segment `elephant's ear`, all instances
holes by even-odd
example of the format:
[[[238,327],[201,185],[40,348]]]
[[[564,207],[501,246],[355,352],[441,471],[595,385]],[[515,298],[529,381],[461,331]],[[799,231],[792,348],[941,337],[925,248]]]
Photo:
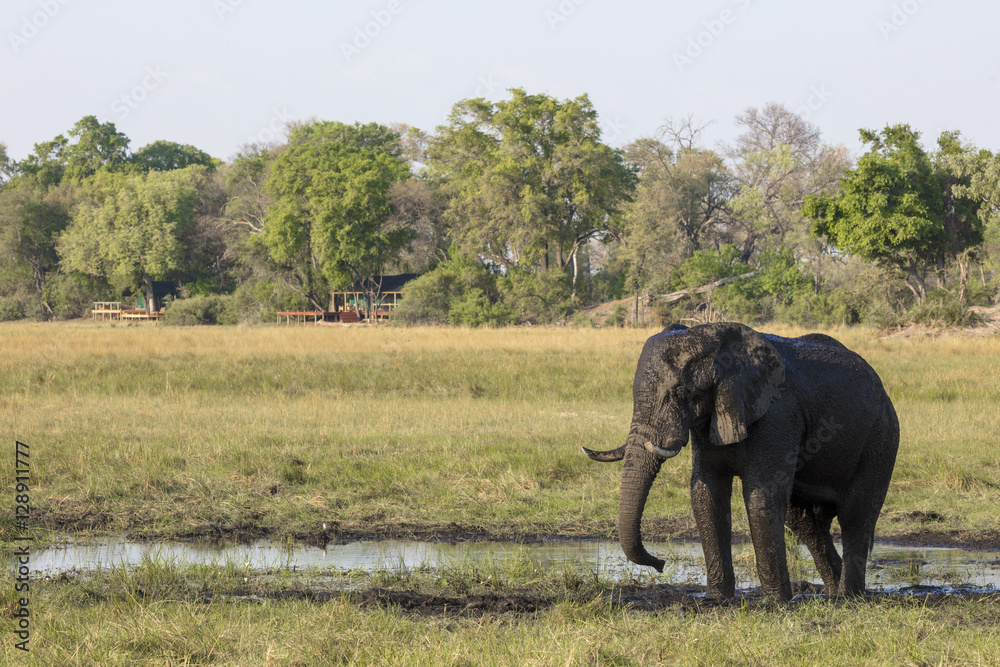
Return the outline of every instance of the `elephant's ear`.
[[[727,325],[727,329],[722,331],[722,344],[715,360],[716,383],[715,388],[715,407],[711,423],[711,438],[716,445],[730,445],[745,440],[749,426],[763,417],[784,386],[785,372],[785,363],[771,344],[760,334],[742,325]]]

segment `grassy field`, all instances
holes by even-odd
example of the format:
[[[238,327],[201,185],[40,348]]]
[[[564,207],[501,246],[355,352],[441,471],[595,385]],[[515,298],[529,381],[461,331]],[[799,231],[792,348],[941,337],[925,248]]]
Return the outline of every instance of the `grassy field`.
[[[459,531],[505,537],[613,535],[620,466],[593,464],[578,447],[611,448],[623,442],[631,412],[631,379],[642,342],[652,331],[548,329],[489,330],[366,328],[131,328],[93,325],[22,324],[0,326],[0,420],[7,443],[17,438],[31,444],[35,527],[169,536],[253,533],[305,537],[327,522],[346,532],[389,533]],[[999,338],[880,339],[858,329],[831,332],[868,359],[880,374],[900,414],[902,445],[878,535],[890,535],[928,529],[978,536],[998,534],[1000,517],[995,505],[1000,482],[1000,342]],[[649,499],[650,534],[691,526],[688,495],[689,455],[665,465]],[[0,488],[12,488],[12,467],[4,465]]]
[[[631,409],[631,379],[643,340],[654,331],[563,329],[482,330],[318,327],[202,328],[133,327],[75,324],[0,324],[0,426],[10,462],[0,465],[0,489],[13,500],[13,439],[31,444],[33,526],[40,529],[154,537],[259,535],[315,540],[327,521],[331,536],[476,534],[508,538],[614,535],[620,466],[593,464],[578,447],[612,448],[624,441]],[[276,595],[260,603],[196,603],[170,589],[141,583],[142,573],[122,572],[113,582],[40,582],[34,603],[37,664],[318,664],[333,662],[419,664],[643,664],[673,662],[932,664],[953,661],[994,665],[1000,603],[956,599],[933,605],[904,600],[877,604],[816,601],[781,609],[721,607],[688,612],[669,606],[653,613],[611,603],[606,586],[565,591],[552,584],[551,603],[532,613],[428,616],[336,595],[324,600]],[[867,358],[880,374],[899,412],[903,442],[876,538],[927,535],[927,540],[996,544],[1000,538],[1000,338],[885,339],[853,329],[828,332]],[[665,464],[649,498],[647,537],[692,535],[688,494],[689,454]],[[198,590],[224,590],[216,572],[184,576],[209,577]],[[11,539],[11,511],[0,516],[0,539]],[[0,589],[9,608],[12,582],[2,581]],[[18,658],[5,638],[5,659]],[[804,332],[783,328],[773,332],[790,336]],[[513,577],[511,587],[530,585]]]

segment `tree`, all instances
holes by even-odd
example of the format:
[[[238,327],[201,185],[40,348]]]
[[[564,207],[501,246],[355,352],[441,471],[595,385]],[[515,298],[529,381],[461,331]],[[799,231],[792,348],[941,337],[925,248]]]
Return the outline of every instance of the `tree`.
[[[153,280],[166,278],[183,270],[184,250],[182,241],[193,225],[198,201],[197,179],[205,167],[193,166],[181,170],[132,174],[101,174],[86,185],[84,200],[75,210],[69,225],[59,238],[58,249],[64,271],[76,271],[90,275],[110,278],[119,288],[146,289],[148,312],[158,309],[152,288]]]
[[[100,123],[95,116],[86,116],[75,124],[69,132],[70,137],[75,138],[77,142],[67,145],[66,176],[73,179],[77,179],[93,175],[102,167],[112,170],[120,169],[128,163],[128,146],[130,141],[126,135],[117,131],[115,125],[111,122]]]
[[[223,210],[224,218],[233,224],[245,226],[251,234],[263,234],[265,221],[272,199],[266,188],[274,161],[279,153],[276,148],[255,144],[251,144],[241,148],[231,163],[224,167],[224,175],[227,197]]]
[[[952,190],[958,178],[944,168],[948,164],[946,156],[963,152],[953,145],[954,136],[946,132],[940,140],[940,157],[930,155],[919,145],[919,134],[906,125],[893,125],[879,132],[860,130],[862,141],[869,146],[868,152],[859,159],[856,168],[846,171],[840,180],[840,193],[835,196],[807,196],[802,209],[802,213],[813,220],[813,234],[825,236],[830,244],[840,250],[860,256],[864,260],[902,273],[907,285],[919,302],[923,303],[927,291],[927,273],[942,257],[953,256],[982,242],[982,223],[972,205],[963,197],[955,197]]]
[[[113,122],[100,123],[95,116],[85,116],[73,126],[68,133],[73,142],[62,135],[57,135],[52,141],[35,144],[33,153],[16,165],[19,173],[35,176],[43,185],[51,185],[59,182],[64,178],[79,180],[93,175],[102,169],[115,171],[123,169],[129,162],[128,146],[130,142],[127,136],[118,132]]]
[[[61,182],[66,170],[66,157],[64,153],[69,141],[62,135],[57,135],[53,140],[46,142],[36,143],[32,154],[23,160],[14,163],[13,169],[16,173],[33,178],[41,185],[46,186],[55,185]]]
[[[985,245],[987,257],[979,258],[984,264],[988,260],[995,273],[1000,259],[1000,153],[992,153],[986,150],[975,151],[967,150],[947,155],[947,159],[953,174],[958,180],[952,187],[954,196],[976,202],[976,213],[984,228]],[[960,263],[960,282],[963,274],[967,274],[967,264]],[[969,252],[959,254],[959,259],[969,259]],[[961,282],[961,296],[964,297],[965,282]],[[983,274],[984,286],[987,280]]]
[[[214,171],[218,165],[219,161],[202,151],[191,145],[184,145],[174,142],[158,140],[136,151],[129,160],[131,164],[135,165],[142,171],[167,171],[181,169],[193,165],[202,165],[209,171]]]
[[[739,243],[744,261],[749,261],[760,244],[775,248],[785,245],[789,235],[801,230],[795,241],[799,244],[808,240],[807,224],[799,210],[806,196],[828,193],[834,188],[842,171],[849,166],[846,148],[822,145],[819,129],[782,105],[771,102],[760,109],[751,107],[736,117],[736,123],[745,130],[725,151],[731,166],[730,173],[737,190],[727,203],[732,228],[740,237],[732,240]]]
[[[387,265],[394,261],[413,236],[408,221],[392,218],[389,194],[393,184],[409,178],[409,167],[400,155],[398,136],[386,127],[373,123],[365,125],[321,121],[299,126],[292,131],[288,148],[274,161],[266,188],[273,200],[265,217],[262,239],[272,260],[291,271],[289,285],[312,302],[317,309],[325,310],[319,296],[322,286],[345,288],[359,283],[367,295],[369,312],[376,308],[381,290],[381,278]]]
[[[418,178],[410,178],[393,183],[388,194],[392,212],[390,220],[399,226],[406,226],[412,229],[413,237],[408,247],[399,257],[400,270],[404,273],[414,272],[422,273],[441,261],[447,259],[450,243],[443,220],[445,202],[428,181]]]
[[[14,174],[14,166],[13,162],[9,157],[7,151],[7,147],[4,142],[0,142],[0,187]]]
[[[715,152],[696,147],[698,135],[703,128],[696,126],[689,118],[679,123],[669,120],[655,137],[639,139],[625,148],[627,162],[639,176],[638,189],[611,231],[621,245],[619,253],[627,267],[626,289],[634,295],[634,317],[638,317],[639,293],[667,285],[672,273],[684,260],[705,247],[716,247],[728,238],[726,203],[733,194],[731,179],[720,157]]]
[[[54,312],[47,296],[47,278],[58,268],[58,258],[55,248],[55,238],[68,225],[72,196],[68,188],[45,188],[32,178],[18,177],[6,185],[0,192],[0,258],[7,272],[17,272],[23,267],[30,278],[30,292],[37,301],[43,316],[50,317]],[[17,281],[16,277],[9,275],[5,279]]]
[[[454,105],[447,124],[431,139],[427,153],[430,172],[448,201],[446,216],[457,242],[469,254],[481,256],[501,266],[548,269],[550,257],[560,271],[571,266],[574,288],[579,274],[579,253],[585,243],[606,233],[611,220],[634,190],[635,178],[619,152],[602,143],[596,112],[586,95],[570,100],[559,101],[546,95],[530,95],[521,89],[511,89],[511,100],[492,103],[482,98],[465,100]]]

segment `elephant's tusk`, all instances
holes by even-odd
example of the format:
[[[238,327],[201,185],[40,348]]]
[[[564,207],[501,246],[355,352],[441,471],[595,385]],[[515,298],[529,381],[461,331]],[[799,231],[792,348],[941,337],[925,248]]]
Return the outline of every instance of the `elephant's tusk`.
[[[667,459],[677,455],[680,451],[680,448],[672,450],[666,450],[655,445],[651,442],[647,441],[644,446],[649,452],[662,458]]]
[[[591,450],[585,447],[580,447],[586,455],[593,460],[601,462],[612,462],[624,459],[626,446],[624,445],[613,450],[603,451],[599,451]]]

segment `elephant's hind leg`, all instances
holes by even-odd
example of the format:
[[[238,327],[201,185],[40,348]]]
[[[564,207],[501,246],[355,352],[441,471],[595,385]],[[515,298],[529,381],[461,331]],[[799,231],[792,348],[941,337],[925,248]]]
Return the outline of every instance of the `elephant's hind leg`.
[[[786,524],[792,531],[796,538],[807,547],[823,581],[826,593],[834,595],[839,592],[842,569],[842,560],[835,547],[830,531],[833,515],[833,509],[823,506],[809,506],[799,505],[793,502],[789,507],[786,516]]]

